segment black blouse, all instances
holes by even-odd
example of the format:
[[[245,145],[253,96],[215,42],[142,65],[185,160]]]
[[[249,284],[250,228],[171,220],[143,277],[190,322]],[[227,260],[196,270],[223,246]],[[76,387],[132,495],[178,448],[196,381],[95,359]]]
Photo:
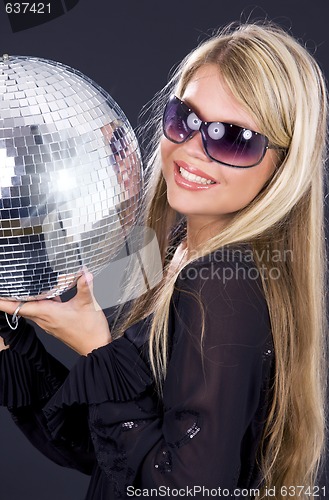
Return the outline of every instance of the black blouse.
[[[152,488],[157,490],[158,495],[177,496],[178,489],[195,498],[203,498],[206,494],[205,489],[229,489],[233,497],[235,488],[257,489],[262,482],[258,467],[259,445],[271,399],[274,363],[273,343],[268,310],[255,264],[239,252],[225,250],[215,252],[186,266],[178,277],[171,303],[169,322],[170,357],[161,400],[157,397],[148,361],[147,344],[151,316],[128,328],[122,337],[81,357],[70,372],[46,351],[30,325],[21,334],[12,333],[5,341],[11,348],[0,352],[0,403],[8,407],[14,420],[30,441],[45,455],[58,464],[77,469],[92,476],[86,500],[103,500],[132,497],[134,492],[149,495]]]

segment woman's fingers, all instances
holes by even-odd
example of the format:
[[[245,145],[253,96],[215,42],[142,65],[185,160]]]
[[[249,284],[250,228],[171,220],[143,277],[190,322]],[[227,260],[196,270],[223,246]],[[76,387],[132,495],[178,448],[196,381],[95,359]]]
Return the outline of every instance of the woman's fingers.
[[[40,321],[47,322],[54,319],[61,310],[64,304],[59,296],[52,299],[45,299],[41,300],[27,301],[21,305],[17,314],[20,316],[30,319],[36,322],[40,325]],[[77,293],[75,297],[65,304],[67,308],[73,307],[78,310],[82,307],[91,306],[91,310],[99,310],[100,308],[95,299],[93,293],[93,275],[87,271],[77,280]],[[0,311],[13,315],[20,303],[16,301],[6,300],[0,299]]]
[[[111,335],[107,321],[105,316],[95,299],[93,293],[93,275],[88,272],[84,272],[77,281],[77,292],[75,296],[68,301],[62,302],[59,297],[52,299],[37,300],[24,303],[18,313],[21,316],[27,318],[37,324],[41,328],[55,337],[76,351],[81,354],[86,355],[94,349],[107,344],[111,341]],[[0,309],[11,314],[15,311],[19,303],[12,301],[0,300]]]
[[[15,311],[20,303],[16,301],[2,300],[0,300],[0,311],[6,312],[8,314],[13,315]],[[20,308],[19,314],[21,310],[25,305],[25,302]]]
[[[101,309],[94,296],[93,291],[93,276],[90,272],[86,272],[78,279],[77,284],[77,294],[74,299],[81,306],[91,305],[97,311]]]
[[[51,299],[51,300],[55,302],[62,302],[61,298],[59,297],[61,296],[56,296]]]
[[[27,301],[22,304],[19,308],[17,315],[18,317],[22,317],[33,320],[39,324],[39,320],[46,321],[49,316],[50,311],[54,311],[54,307],[58,306],[57,302],[50,300],[41,300],[37,301]],[[21,303],[14,301],[0,300],[0,310],[9,314],[13,315]]]
[[[0,352],[9,348],[11,346],[6,346],[4,343],[4,341],[2,337],[0,337]]]

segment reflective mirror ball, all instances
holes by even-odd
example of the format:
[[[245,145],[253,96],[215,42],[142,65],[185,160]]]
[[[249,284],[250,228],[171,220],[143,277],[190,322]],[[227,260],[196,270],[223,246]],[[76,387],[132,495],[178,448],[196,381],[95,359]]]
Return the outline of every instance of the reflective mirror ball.
[[[143,173],[140,152],[135,134],[124,113],[110,95],[82,73],[60,63],[33,57],[4,55],[0,60],[0,297],[22,301],[54,297],[72,287],[85,268],[96,275],[114,258],[125,243],[125,238],[136,222],[138,209],[143,195]]]

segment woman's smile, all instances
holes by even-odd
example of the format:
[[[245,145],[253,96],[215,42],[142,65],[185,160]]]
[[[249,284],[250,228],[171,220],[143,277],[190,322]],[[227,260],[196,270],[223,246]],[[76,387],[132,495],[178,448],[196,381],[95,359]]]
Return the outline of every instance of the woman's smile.
[[[174,162],[174,176],[176,184],[184,189],[193,190],[202,190],[209,189],[220,183],[216,181],[211,177],[199,169],[195,167],[189,165],[183,161]]]

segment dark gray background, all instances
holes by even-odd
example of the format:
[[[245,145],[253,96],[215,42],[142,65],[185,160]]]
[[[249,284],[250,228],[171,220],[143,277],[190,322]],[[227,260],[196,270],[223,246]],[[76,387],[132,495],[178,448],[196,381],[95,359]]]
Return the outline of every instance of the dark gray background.
[[[329,75],[329,62],[328,5],[326,0],[260,0],[255,4],[242,0],[125,0],[80,0],[77,6],[63,16],[45,24],[13,34],[2,3],[0,6],[0,53],[38,56],[62,62],[80,70],[106,89],[122,107],[135,128],[140,110],[166,82],[169,70],[214,29],[232,21],[267,17],[287,28],[291,28],[294,35],[303,40],[316,57],[325,73]],[[83,500],[89,478],[77,472],[64,469],[52,463],[33,448],[15,427],[4,408],[0,408],[0,500]],[[49,350],[69,366],[75,362],[76,355],[43,334],[43,338]],[[327,484],[324,477],[319,486]]]

